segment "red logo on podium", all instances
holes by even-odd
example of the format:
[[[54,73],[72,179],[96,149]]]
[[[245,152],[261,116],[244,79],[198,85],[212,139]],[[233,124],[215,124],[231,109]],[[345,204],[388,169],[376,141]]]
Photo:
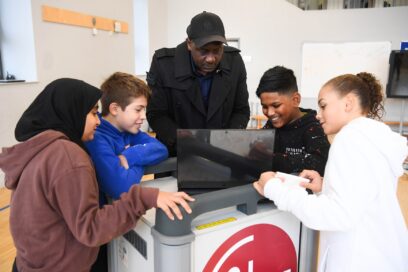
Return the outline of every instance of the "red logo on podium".
[[[297,260],[296,251],[292,241],[286,232],[276,226],[268,224],[258,224],[246,228],[239,231],[226,240],[213,254],[206,265],[203,272],[261,272],[265,271],[270,272],[297,272]]]

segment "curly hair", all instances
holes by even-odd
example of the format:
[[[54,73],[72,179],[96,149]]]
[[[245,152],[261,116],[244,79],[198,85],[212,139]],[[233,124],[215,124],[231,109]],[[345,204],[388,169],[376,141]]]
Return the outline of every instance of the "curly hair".
[[[360,105],[363,111],[363,113],[367,115],[367,117],[374,119],[381,120],[384,113],[384,97],[381,84],[371,73],[361,72],[355,75],[351,74],[346,74],[338,76],[328,81],[324,86],[331,85],[335,90],[339,92],[341,96],[344,96],[351,92],[355,94],[359,99]]]

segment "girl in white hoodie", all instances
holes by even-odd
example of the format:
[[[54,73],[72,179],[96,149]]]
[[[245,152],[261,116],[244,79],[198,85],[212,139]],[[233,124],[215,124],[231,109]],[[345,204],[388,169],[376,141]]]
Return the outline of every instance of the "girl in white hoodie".
[[[381,86],[372,74],[360,73],[356,75],[347,74],[336,77],[327,82],[320,91],[318,101],[320,110],[317,117],[327,135],[337,134],[330,148],[324,179],[316,171],[306,170],[300,174],[312,181],[300,185],[313,190],[315,194],[308,195],[302,187],[290,187],[276,177],[274,172],[264,172],[254,186],[259,193],[274,201],[279,209],[291,212],[295,215],[308,227],[320,231],[320,254],[319,271],[383,271],[404,272],[408,271],[408,233],[396,195],[398,179],[403,173],[402,163],[408,154],[407,139],[392,131],[387,125],[373,119],[380,119],[383,111],[383,98]]]

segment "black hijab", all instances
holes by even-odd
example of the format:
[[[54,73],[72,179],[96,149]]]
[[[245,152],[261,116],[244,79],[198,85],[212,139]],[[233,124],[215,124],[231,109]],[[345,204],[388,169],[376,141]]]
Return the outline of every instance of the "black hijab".
[[[59,131],[65,134],[69,139],[77,144],[85,150],[86,150],[81,139],[85,128],[86,118],[87,115],[99,100],[101,96],[101,91],[97,88],[83,81],[69,78],[62,78],[54,81],[47,85],[45,88],[36,98],[23,114],[17,124],[15,130],[15,136],[18,141],[24,141],[44,131],[51,129]]]

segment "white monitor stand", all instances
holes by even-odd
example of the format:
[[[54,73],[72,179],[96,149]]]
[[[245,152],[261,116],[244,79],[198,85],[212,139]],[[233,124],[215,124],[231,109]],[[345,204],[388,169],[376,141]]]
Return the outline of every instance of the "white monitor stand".
[[[402,103],[401,104],[401,112],[400,116],[399,131],[400,134],[403,135],[403,125],[404,121],[405,105],[405,100],[407,99],[401,99]]]

